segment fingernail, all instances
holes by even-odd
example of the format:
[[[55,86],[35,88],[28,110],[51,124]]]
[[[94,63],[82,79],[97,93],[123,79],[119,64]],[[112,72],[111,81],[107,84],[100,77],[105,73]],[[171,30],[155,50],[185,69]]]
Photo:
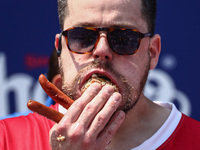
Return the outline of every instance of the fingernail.
[[[117,112],[119,113],[118,116],[120,119],[124,119],[125,118],[125,114],[124,111],[120,110]]]

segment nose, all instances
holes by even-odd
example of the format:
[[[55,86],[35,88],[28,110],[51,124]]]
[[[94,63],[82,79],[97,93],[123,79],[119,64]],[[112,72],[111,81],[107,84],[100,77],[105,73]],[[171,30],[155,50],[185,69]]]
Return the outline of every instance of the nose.
[[[106,33],[102,31],[100,31],[99,40],[98,40],[96,45],[93,51],[93,55],[95,59],[104,60],[111,61],[113,56],[113,53],[110,47],[108,42]]]

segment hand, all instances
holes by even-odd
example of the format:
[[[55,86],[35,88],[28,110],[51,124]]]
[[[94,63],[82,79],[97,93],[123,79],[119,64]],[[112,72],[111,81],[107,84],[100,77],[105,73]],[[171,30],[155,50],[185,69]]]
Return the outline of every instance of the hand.
[[[120,94],[115,92],[113,87],[109,85],[105,85],[104,87],[97,83],[93,83],[83,94],[82,96],[73,103],[59,123],[54,125],[50,132],[50,143],[53,150],[96,150],[104,150],[114,135],[115,133],[122,123],[125,117],[125,113],[122,111],[116,111],[122,99]],[[58,138],[60,135],[60,139]]]

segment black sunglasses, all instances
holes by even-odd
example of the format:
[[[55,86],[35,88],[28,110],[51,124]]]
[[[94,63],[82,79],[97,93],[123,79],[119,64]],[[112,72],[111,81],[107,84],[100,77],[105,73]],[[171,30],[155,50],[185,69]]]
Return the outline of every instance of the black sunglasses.
[[[152,35],[151,33],[147,33],[145,34],[141,33],[138,31],[133,29],[117,28],[105,28],[99,27],[101,28],[89,27],[73,27],[61,32],[59,39],[58,54],[59,56],[61,52],[61,39],[62,35],[65,37],[68,48],[71,52],[79,54],[86,54],[92,51],[96,46],[99,40],[99,31],[107,31],[107,38],[110,48],[116,53],[120,55],[131,55],[136,53],[139,47],[142,38],[144,38]]]

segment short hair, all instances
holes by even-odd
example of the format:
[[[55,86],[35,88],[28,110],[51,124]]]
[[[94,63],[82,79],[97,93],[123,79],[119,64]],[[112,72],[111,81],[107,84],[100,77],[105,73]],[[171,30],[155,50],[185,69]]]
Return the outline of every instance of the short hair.
[[[65,17],[68,16],[69,12],[68,7],[68,0],[57,0],[58,14],[60,27],[62,31],[63,30],[64,22]]]
[[[154,34],[155,30],[156,21],[157,7],[157,0],[142,0],[142,5],[141,12],[144,19],[145,20],[146,20],[148,27],[148,31],[153,34]]]
[[[142,5],[141,10],[142,15],[144,20],[146,20],[148,27],[148,32],[152,33],[153,35],[155,31],[156,18],[157,6],[157,0],[141,0],[142,3],[140,4]],[[65,17],[68,15],[69,15],[68,4],[68,0],[57,0],[58,6],[58,11],[59,21],[61,29],[62,30],[63,30],[64,22]]]

